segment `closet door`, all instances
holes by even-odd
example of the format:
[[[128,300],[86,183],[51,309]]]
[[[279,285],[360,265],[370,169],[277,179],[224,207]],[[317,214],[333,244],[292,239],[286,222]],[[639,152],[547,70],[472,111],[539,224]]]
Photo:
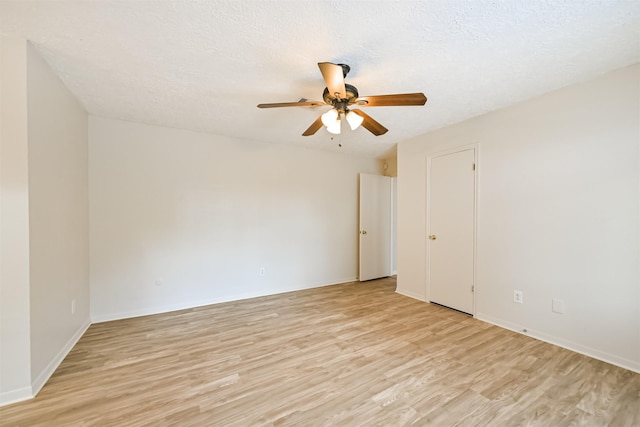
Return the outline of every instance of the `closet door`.
[[[360,179],[359,258],[359,280],[364,281],[391,275],[391,209],[392,179],[389,177],[365,174],[360,174]]]
[[[475,246],[475,149],[467,149],[462,151],[431,157],[428,178],[428,207],[427,216],[428,231],[427,249],[428,282],[430,301],[470,314],[474,313]]]

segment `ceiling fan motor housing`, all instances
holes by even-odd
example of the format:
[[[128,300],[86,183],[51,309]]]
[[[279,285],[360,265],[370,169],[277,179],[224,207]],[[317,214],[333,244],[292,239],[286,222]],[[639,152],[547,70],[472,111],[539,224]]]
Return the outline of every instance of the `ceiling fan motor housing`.
[[[353,104],[359,96],[357,88],[355,86],[345,83],[346,98],[342,99],[337,98],[329,93],[329,89],[325,87],[323,94],[323,98],[324,102],[335,107],[339,109],[339,104],[344,104],[345,108],[348,105]]]

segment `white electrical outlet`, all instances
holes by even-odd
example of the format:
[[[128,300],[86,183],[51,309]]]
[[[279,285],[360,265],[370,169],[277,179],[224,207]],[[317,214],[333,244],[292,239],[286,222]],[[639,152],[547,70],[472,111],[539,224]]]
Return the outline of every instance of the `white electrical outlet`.
[[[513,297],[514,303],[517,303],[522,304],[523,302],[523,292],[518,290],[514,290]]]
[[[261,276],[265,276],[266,274],[266,269],[263,267],[262,266],[259,270],[259,275]]]

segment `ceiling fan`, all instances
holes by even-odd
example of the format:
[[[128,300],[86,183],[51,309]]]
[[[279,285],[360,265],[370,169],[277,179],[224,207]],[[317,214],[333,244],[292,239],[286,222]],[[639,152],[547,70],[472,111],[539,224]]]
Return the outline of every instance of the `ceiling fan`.
[[[324,124],[330,133],[339,134],[341,129],[341,117],[345,118],[353,131],[361,125],[372,133],[377,136],[384,134],[389,130],[362,110],[349,108],[353,106],[364,107],[389,106],[423,106],[427,100],[426,96],[422,93],[395,94],[359,97],[358,90],[354,86],[345,83],[344,79],[350,70],[349,66],[345,64],[335,64],[327,62],[317,63],[326,84],[323,95],[324,102],[302,99],[298,102],[270,103],[258,104],[257,108],[299,107],[318,106],[329,106],[333,108],[319,117],[305,131],[302,135],[307,136],[314,135]]]

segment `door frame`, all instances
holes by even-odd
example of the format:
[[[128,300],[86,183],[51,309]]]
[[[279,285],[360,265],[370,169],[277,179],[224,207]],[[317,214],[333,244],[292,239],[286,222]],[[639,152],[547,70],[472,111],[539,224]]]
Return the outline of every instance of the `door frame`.
[[[427,154],[426,159],[425,194],[425,237],[424,235],[426,260],[425,267],[425,290],[426,302],[431,302],[430,292],[431,288],[430,277],[430,246],[428,237],[431,233],[430,224],[431,202],[430,198],[431,194],[430,186],[431,182],[430,178],[431,172],[431,161],[434,158],[469,150],[473,150],[475,168],[474,173],[473,230],[473,287],[472,316],[476,318],[476,296],[478,292],[477,279],[477,212],[478,190],[478,159],[479,147],[477,143],[457,147]]]

